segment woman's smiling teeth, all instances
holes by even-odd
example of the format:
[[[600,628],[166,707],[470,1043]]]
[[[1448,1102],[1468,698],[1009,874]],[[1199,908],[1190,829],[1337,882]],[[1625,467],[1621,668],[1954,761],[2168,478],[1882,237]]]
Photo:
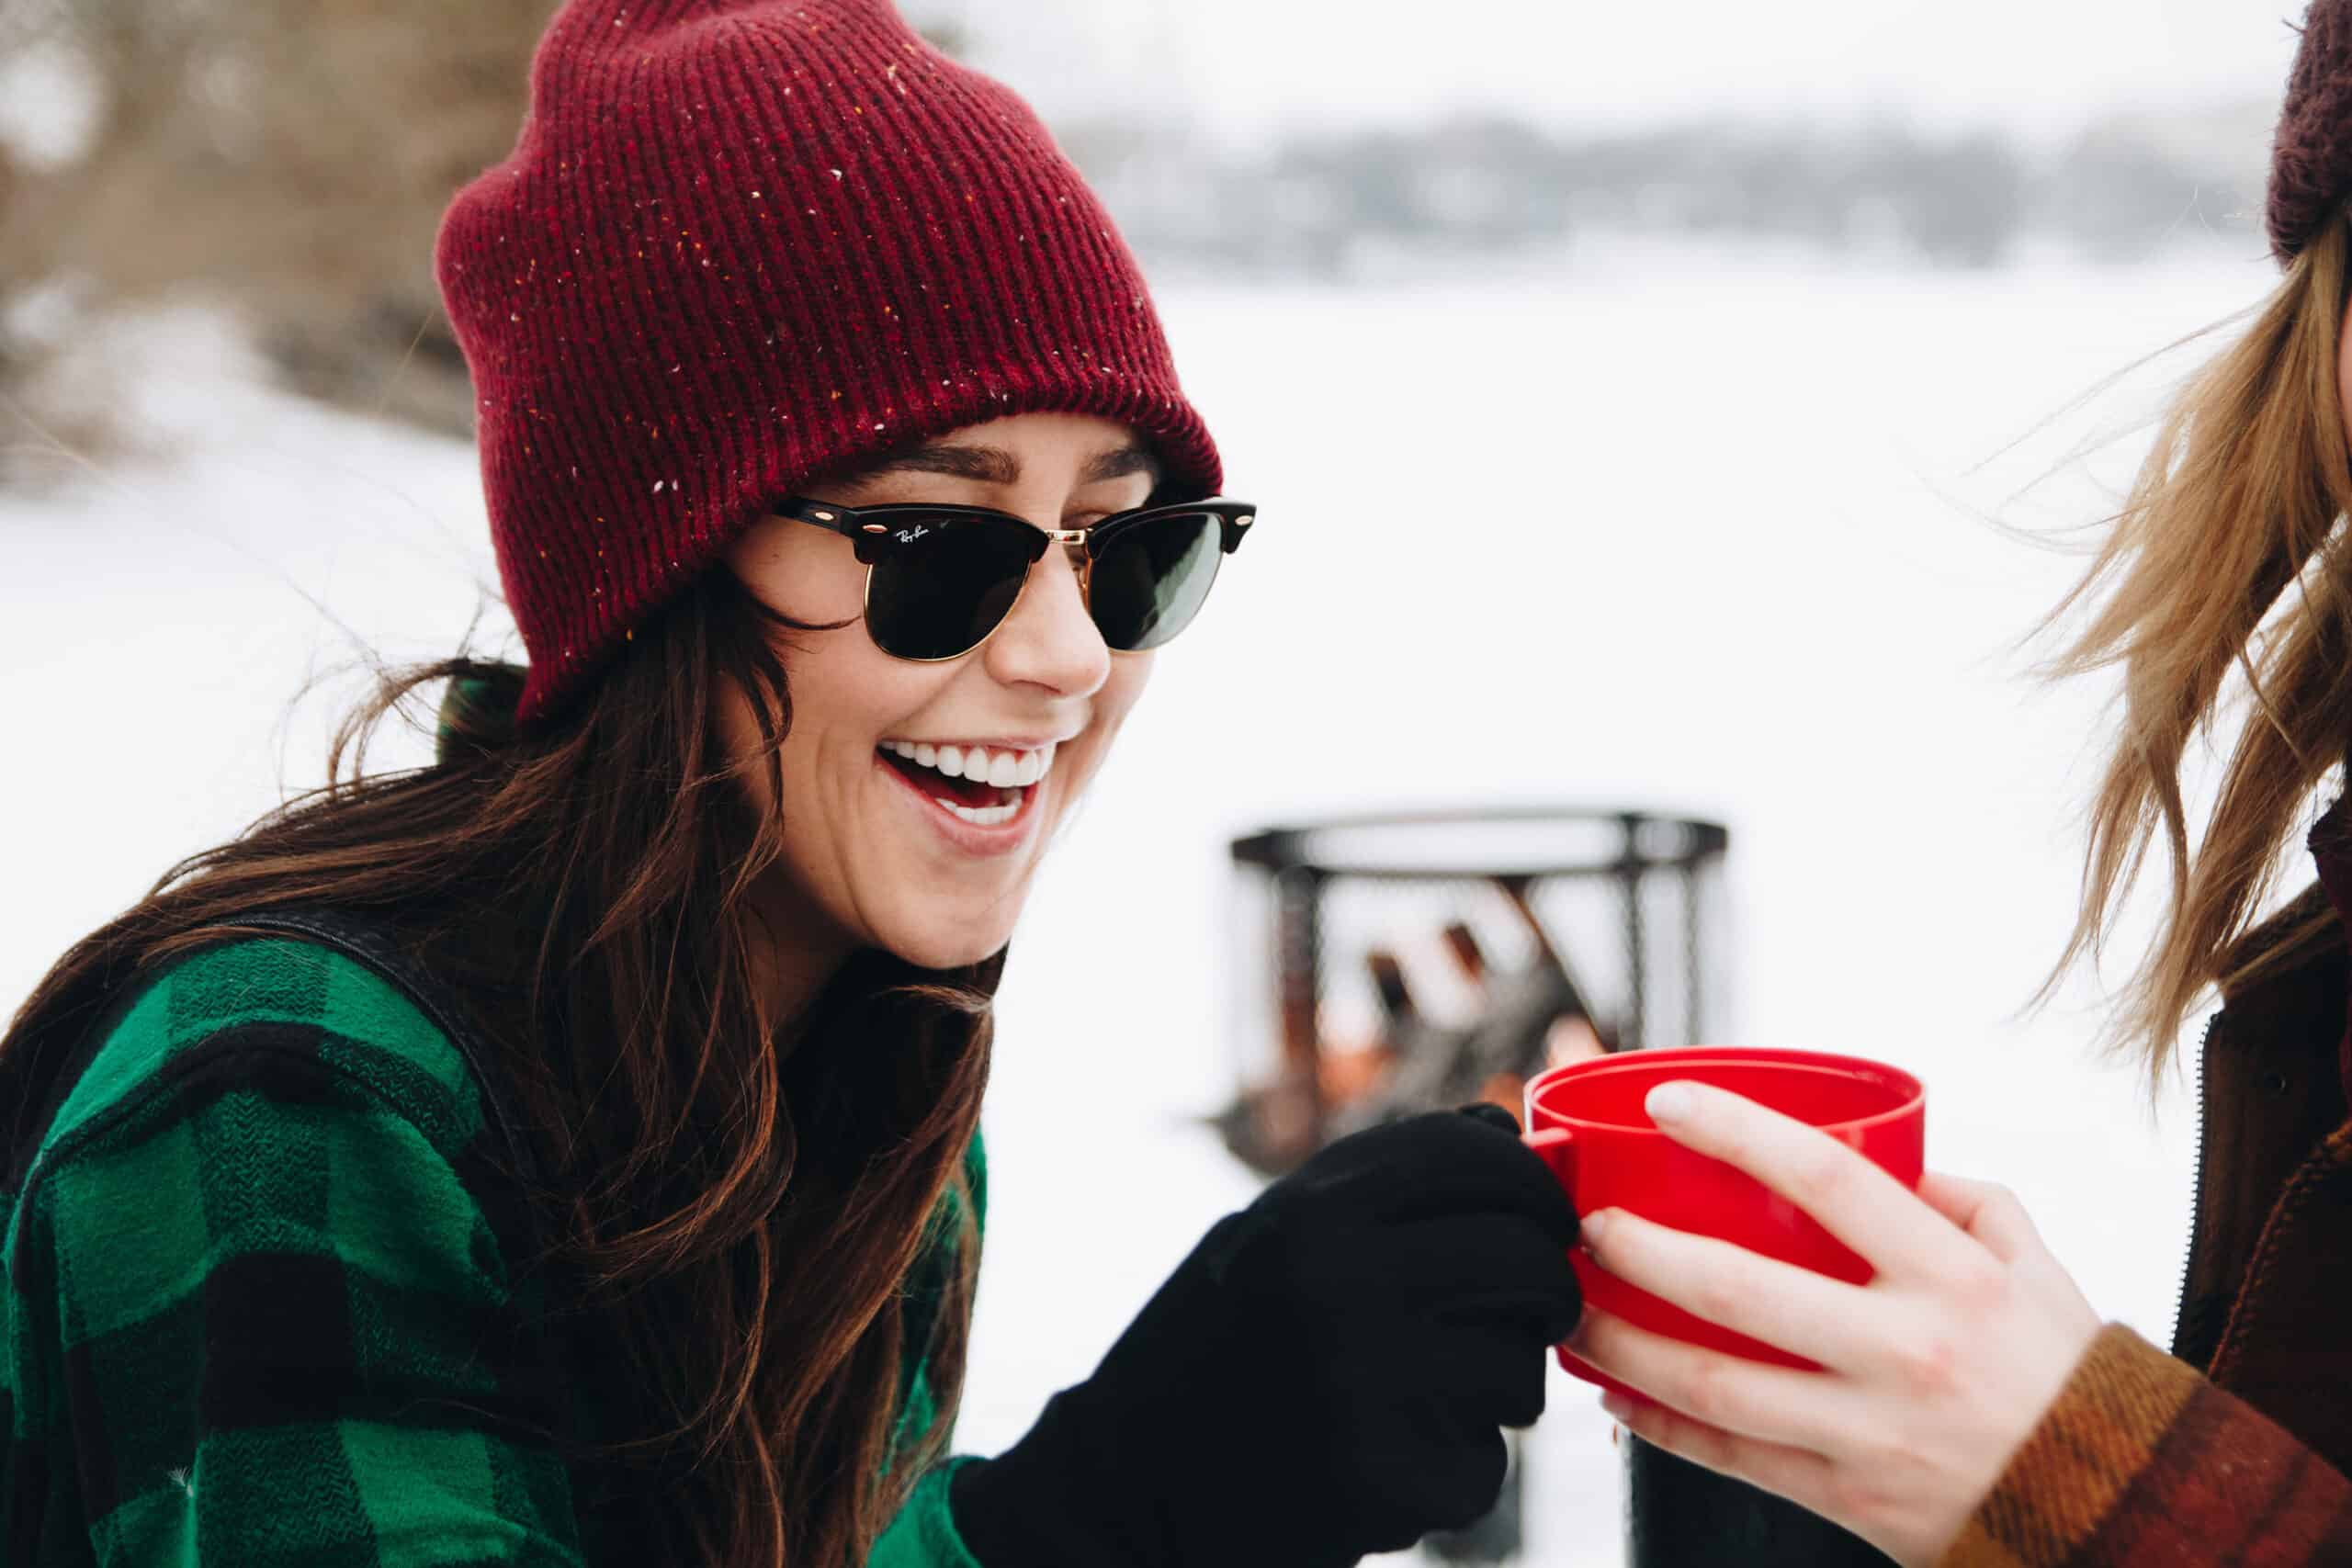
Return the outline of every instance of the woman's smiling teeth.
[[[1056,748],[1050,745],[1038,750],[1017,751],[898,739],[883,741],[878,749],[915,766],[961,784],[959,793],[968,795],[975,785],[1010,793],[1011,798],[990,805],[973,805],[934,792],[933,800],[961,819],[981,827],[1008,822],[1021,812],[1025,790],[1042,778],[1051,766]]]

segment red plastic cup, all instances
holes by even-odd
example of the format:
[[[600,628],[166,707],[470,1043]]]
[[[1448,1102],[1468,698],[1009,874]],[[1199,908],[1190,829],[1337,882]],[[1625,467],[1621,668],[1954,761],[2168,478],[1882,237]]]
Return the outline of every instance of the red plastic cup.
[[[1915,1190],[1924,1169],[1925,1093],[1917,1078],[1892,1066],[1862,1058],[1789,1050],[1691,1047],[1643,1050],[1574,1063],[1542,1073],[1526,1089],[1523,1140],[1551,1168],[1581,1217],[1608,1208],[1633,1213],[1674,1229],[1724,1239],[1757,1253],[1857,1284],[1869,1282],[1871,1268],[1793,1205],[1729,1165],[1690,1150],[1658,1131],[1643,1106],[1649,1090],[1672,1080],[1697,1081],[1730,1091],[1813,1125],[1858,1151]],[[1702,1319],[1606,1273],[1579,1247],[1570,1257],[1589,1304],[1661,1335],[1755,1360],[1815,1371],[1818,1365]],[[1555,1353],[1565,1371],[1606,1389],[1644,1398],[1578,1359],[1563,1345]]]

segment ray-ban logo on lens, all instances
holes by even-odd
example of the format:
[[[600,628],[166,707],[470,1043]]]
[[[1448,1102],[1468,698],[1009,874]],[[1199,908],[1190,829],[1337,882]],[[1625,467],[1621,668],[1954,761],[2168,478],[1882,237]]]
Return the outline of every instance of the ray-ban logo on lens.
[[[899,530],[892,536],[900,543],[911,543],[927,535],[931,530],[927,525],[918,525],[911,528]]]

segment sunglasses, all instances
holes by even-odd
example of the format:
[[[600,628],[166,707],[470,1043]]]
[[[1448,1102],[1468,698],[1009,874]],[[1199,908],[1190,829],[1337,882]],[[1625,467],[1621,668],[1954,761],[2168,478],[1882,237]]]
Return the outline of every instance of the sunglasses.
[[[958,658],[981,645],[1011,613],[1032,568],[1056,542],[1069,548],[1091,619],[1112,650],[1142,651],[1166,644],[1189,624],[1208,595],[1223,556],[1234,552],[1256,516],[1253,504],[1220,497],[1113,513],[1088,528],[1051,530],[1007,512],[949,504],[890,504],[854,508],[798,496],[774,504],[775,514],[826,528],[852,539],[856,558],[867,567],[863,615],[871,638],[883,651],[903,660],[936,661]]]

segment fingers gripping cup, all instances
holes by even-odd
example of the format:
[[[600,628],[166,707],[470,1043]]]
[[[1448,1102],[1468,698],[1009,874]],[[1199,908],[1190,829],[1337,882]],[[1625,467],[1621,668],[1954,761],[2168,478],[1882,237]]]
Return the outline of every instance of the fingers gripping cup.
[[[1571,1064],[1542,1074],[1527,1086],[1524,1142],[1549,1165],[1580,1216],[1617,1209],[1678,1230],[1723,1239],[1759,1254],[1857,1284],[1869,1282],[1871,1268],[1799,1209],[1740,1170],[1691,1150],[1657,1130],[1644,1108],[1648,1092],[1669,1080],[1694,1080],[1733,1092],[1819,1129],[1858,1151],[1915,1190],[1924,1167],[1924,1089],[1911,1074],[1869,1059],[1788,1050],[1692,1047],[1645,1050]],[[1815,1371],[1818,1365],[1708,1322],[1608,1274],[1579,1248],[1571,1259],[1589,1304],[1657,1334],[1755,1360]],[[1564,1371],[1609,1390],[1641,1396],[1586,1364],[1562,1345],[1555,1352]]]

